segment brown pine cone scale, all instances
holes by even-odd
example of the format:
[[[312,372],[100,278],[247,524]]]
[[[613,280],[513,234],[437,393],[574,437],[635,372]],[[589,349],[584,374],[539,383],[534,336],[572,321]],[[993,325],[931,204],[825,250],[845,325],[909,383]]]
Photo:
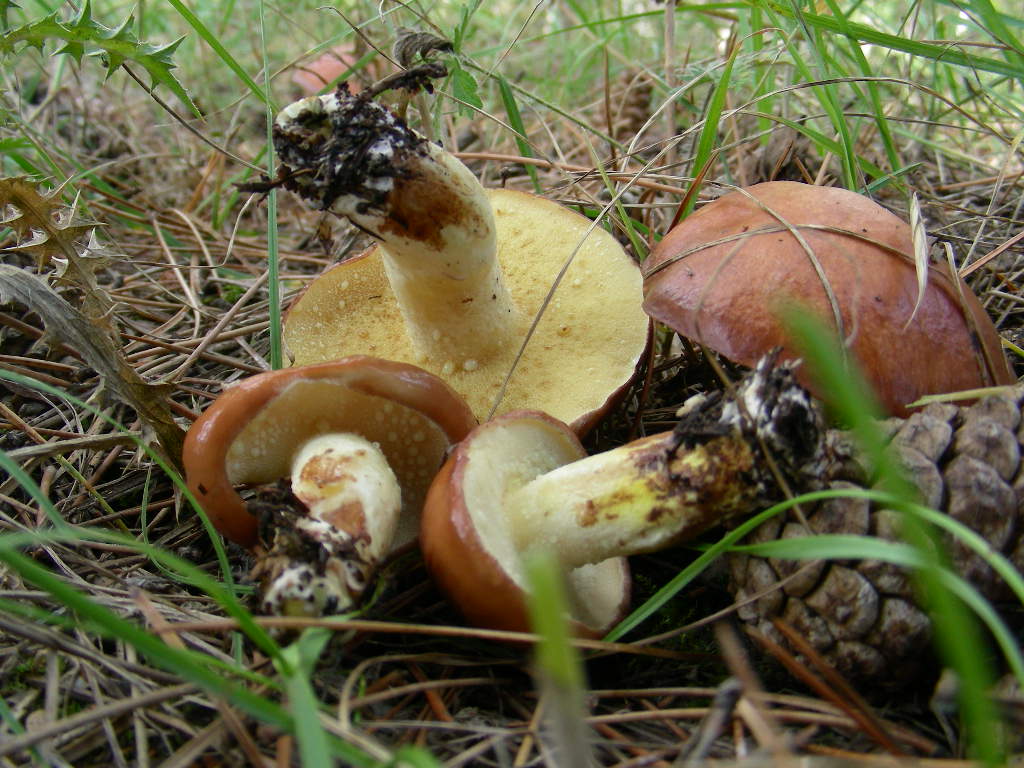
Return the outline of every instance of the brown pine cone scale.
[[[909,574],[898,566],[875,560],[833,562],[780,560],[734,553],[728,562],[739,618],[782,646],[790,646],[772,622],[777,617],[792,627],[841,673],[852,679],[901,684],[918,675],[928,658],[931,624],[916,602]],[[1024,388],[1017,387],[1004,394],[989,396],[968,407],[934,403],[906,419],[891,419],[883,423],[895,454],[926,505],[946,513],[981,535],[1019,570],[1024,568],[1024,523],[1020,520],[1024,493],[1021,410]],[[758,527],[743,543],[755,543],[820,534],[853,534],[899,540],[899,515],[862,498],[842,497],[795,509]],[[1007,596],[1005,584],[975,552],[953,537],[945,538],[953,569],[993,601]],[[836,489],[868,487],[859,462],[847,460],[831,466],[825,487]],[[831,440],[843,442],[834,432]]]

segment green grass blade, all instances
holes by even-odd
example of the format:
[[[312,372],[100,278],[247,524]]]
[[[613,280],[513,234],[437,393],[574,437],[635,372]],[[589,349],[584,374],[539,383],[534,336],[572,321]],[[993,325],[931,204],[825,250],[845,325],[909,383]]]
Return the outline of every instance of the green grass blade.
[[[270,97],[269,85],[265,90],[260,88],[221,42],[217,35],[210,30],[195,13],[190,10],[181,0],[167,0],[169,5],[173,7],[197,34],[217,55],[246,87],[262,102],[266,104],[269,109],[275,109]]]
[[[4,698],[0,698],[0,722],[3,722],[10,734],[17,736],[26,733],[24,728]],[[47,763],[42,756],[36,747],[32,747],[28,751],[36,765],[46,765]]]
[[[828,116],[839,138],[839,153],[843,172],[844,186],[848,189],[858,189],[857,162],[852,140],[835,85],[827,80],[835,73],[824,50],[824,39],[819,30],[811,28],[806,22],[803,11],[796,0],[790,0],[791,12],[801,32],[800,36],[792,34],[787,37],[786,44],[790,51],[792,61],[806,81],[823,80],[820,86],[815,87],[814,91],[823,110]],[[809,45],[818,63],[819,76],[815,77],[804,60],[804,56],[795,41],[801,37]]]
[[[605,636],[606,641],[615,642],[652,617],[668,602],[705,570],[721,555],[764,522],[799,502],[799,499],[808,499],[807,495],[792,502],[776,505],[754,516],[731,531],[718,541],[711,545],[691,563],[682,570],[640,606],[633,611]]]
[[[110,637],[114,637],[131,645],[156,665],[202,687],[214,695],[223,697],[265,722],[291,731],[291,717],[280,708],[263,698],[196,663],[191,653],[173,648],[153,635],[96,603],[87,596],[67,584],[49,571],[7,545],[6,539],[0,539],[0,559],[27,581],[46,591],[95,629]]]
[[[906,53],[919,58],[928,59],[974,70],[1002,75],[1018,80],[1024,78],[1024,66],[1019,66],[1003,61],[966,52],[958,47],[924,42],[891,34],[860,23],[848,22],[845,25],[831,15],[816,14],[803,9],[801,13],[804,23],[809,27],[831,33],[849,34],[862,43],[879,46]],[[792,17],[793,11],[771,1],[770,8],[772,12]]]
[[[730,84],[734,65],[739,48],[735,46],[726,61],[720,77],[713,90],[706,109],[691,169],[694,176],[707,174],[704,170],[711,157],[717,142],[718,129]],[[680,220],[685,219],[693,209],[698,195],[688,195],[683,209],[677,216]]]
[[[922,562],[914,572],[924,604],[935,627],[934,636],[940,655],[957,672],[960,683],[959,699],[969,735],[969,741],[978,758],[991,765],[1000,764],[1002,753],[997,731],[998,715],[988,693],[995,676],[980,650],[984,645],[978,626],[964,606],[965,595],[951,588],[945,575],[950,570],[940,541],[925,521],[911,514],[904,517],[903,536],[918,552]],[[904,477],[898,463],[888,455],[886,443],[875,418],[879,410],[863,377],[843,353],[834,335],[809,313],[794,309],[784,318],[808,364],[811,375],[829,395],[830,405],[852,429],[878,475],[880,487],[893,493],[897,500],[896,508],[903,511],[906,505],[916,502],[916,491]],[[985,600],[973,596],[966,602],[981,616],[994,611],[977,604]]]
[[[831,559],[836,560],[876,559],[910,569],[931,568],[928,555],[919,548],[903,543],[855,535],[818,535],[785,539],[734,547],[734,551],[762,557],[795,560]],[[998,642],[1015,674],[1024,686],[1024,657],[1012,632],[990,605],[973,586],[951,570],[944,569],[937,575],[942,587],[954,593],[978,615]]]
[[[989,0],[969,0],[969,6],[977,17],[983,30],[1005,47],[1004,56],[1008,61],[1015,66],[1024,68],[1024,48],[1006,23],[1004,15],[998,12]]]
[[[61,516],[60,513],[31,477],[4,451],[0,449],[0,469],[2,469],[24,489],[40,507],[55,529],[63,530],[71,528]]]
[[[283,368],[282,312],[277,214],[277,197],[275,188],[267,192],[267,267],[269,274],[267,283],[269,308],[270,362],[271,369],[276,370]],[[260,0],[258,9],[261,47],[266,93],[270,94],[270,71],[267,53],[266,26],[264,0]],[[273,146],[274,107],[270,101],[266,99],[266,135],[268,148]],[[266,156],[267,176],[272,179],[276,177],[274,151],[268,151]]]
[[[403,746],[396,751],[392,760],[387,763],[386,768],[442,768],[442,764],[427,751],[417,747]]]
[[[206,514],[183,480],[163,458],[141,440],[135,439],[136,445],[165,472],[190,504],[200,519],[214,547],[226,586],[169,553],[129,538],[117,542],[135,547],[153,559],[163,563],[177,572],[186,576],[186,580],[204,590],[216,599],[229,615],[238,620],[243,630],[269,657],[276,658],[280,649],[264,630],[253,622],[251,615],[237,599],[238,588],[231,576],[231,570],[222,541]],[[102,419],[116,429],[125,433],[125,427],[98,409],[51,385],[8,371],[0,370],[0,380],[7,379],[64,399]],[[30,477],[14,464],[23,488],[41,504],[50,505],[49,501]],[[45,513],[53,519],[60,519],[59,513],[51,506]],[[61,520],[62,530],[73,530]],[[0,451],[0,457],[13,464],[5,454]],[[98,535],[90,530],[89,535]]]
[[[865,83],[875,118],[875,123],[882,141],[890,167],[894,169],[899,168],[901,164],[883,107],[878,85],[868,79]],[[852,33],[849,20],[839,7],[835,0],[826,0],[832,14],[838,21],[849,43],[849,50],[861,73],[867,78],[873,77],[874,73],[867,59]]]
[[[331,752],[328,737],[320,721],[320,708],[310,682],[316,663],[330,638],[330,631],[320,627],[304,631],[295,642],[283,651],[282,660],[286,662],[278,665],[279,671],[285,679],[285,686],[291,710],[295,717],[297,741],[302,765],[306,768],[319,768],[332,765]]]
[[[533,150],[528,140],[521,114],[514,93],[503,76],[496,75],[501,98],[505,108],[509,125],[515,130],[514,137],[520,154],[525,157],[534,157]],[[534,164],[526,164],[526,169],[531,179],[535,192],[540,194],[542,190]]]
[[[563,574],[554,555],[548,552],[534,551],[527,554],[523,563],[527,584],[527,604],[531,627],[540,637],[535,650],[534,673],[544,707],[544,716],[556,764],[565,768],[588,768],[592,765],[590,735],[583,716],[585,709],[585,682],[581,658],[571,643],[568,621],[569,609]]]
[[[229,564],[223,542],[199,503],[188,489],[182,478],[158,452],[136,437],[135,442],[138,447],[163,470],[185,496],[199,516],[214,548],[224,580],[233,589],[234,585]],[[16,373],[0,369],[0,381],[5,379],[36,390],[47,393],[67,401],[101,419],[120,432],[129,432],[124,426],[94,406],[79,399],[67,392],[51,385]]]

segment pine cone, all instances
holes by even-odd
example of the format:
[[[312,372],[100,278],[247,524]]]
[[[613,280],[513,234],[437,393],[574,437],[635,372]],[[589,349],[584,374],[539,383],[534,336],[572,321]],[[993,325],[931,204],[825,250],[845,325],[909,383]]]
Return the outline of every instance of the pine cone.
[[[777,616],[790,625],[840,672],[850,679],[904,683],[917,675],[927,661],[932,626],[916,603],[907,571],[881,561],[785,561],[737,554],[730,556],[730,573],[740,618],[780,645],[789,646],[772,622]],[[945,512],[981,535],[1019,569],[1024,569],[1024,524],[1018,520],[1024,495],[1024,473],[1021,468],[1021,404],[1024,388],[1018,387],[1006,395],[988,397],[967,408],[935,403],[905,419],[885,421],[895,452],[926,505]],[[899,539],[897,514],[859,498],[839,498],[802,508],[806,526],[795,510],[763,524],[746,539],[745,544],[817,534],[853,534]],[[1005,585],[984,561],[962,543],[949,537],[946,544],[954,569],[992,601],[1005,597]],[[848,458],[831,466],[826,487],[839,489],[865,487],[866,475],[849,448],[832,452]],[[834,446],[845,442],[840,433],[829,433]]]
[[[650,78],[640,70],[627,69],[613,85],[609,100],[613,106],[611,118],[611,132],[615,139],[628,144],[651,117],[651,101],[653,90],[653,84]]]

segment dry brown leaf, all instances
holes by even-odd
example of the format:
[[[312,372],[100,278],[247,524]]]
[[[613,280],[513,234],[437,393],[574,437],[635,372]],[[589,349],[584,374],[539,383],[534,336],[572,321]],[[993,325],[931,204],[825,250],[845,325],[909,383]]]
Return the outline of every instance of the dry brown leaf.
[[[147,431],[154,434],[170,460],[179,468],[184,431],[174,420],[168,405],[171,386],[164,384],[151,384],[144,381],[133,367],[126,361],[110,335],[93,320],[67,302],[41,279],[11,265],[0,265],[0,303],[16,302],[29,308],[42,319],[48,335],[67,344],[79,352],[87,364],[101,375],[108,390],[121,401],[135,410]]]
[[[55,277],[80,289],[83,294],[83,310],[86,316],[113,333],[111,322],[113,303],[106,291],[97,283],[96,272],[109,262],[111,254],[99,245],[94,232],[99,223],[80,219],[75,215],[74,206],[67,206],[62,199],[63,185],[47,192],[40,191],[40,184],[25,177],[0,178],[0,223],[13,229],[18,239],[17,244],[2,250],[25,253],[33,256],[40,271],[57,260],[58,268]]]

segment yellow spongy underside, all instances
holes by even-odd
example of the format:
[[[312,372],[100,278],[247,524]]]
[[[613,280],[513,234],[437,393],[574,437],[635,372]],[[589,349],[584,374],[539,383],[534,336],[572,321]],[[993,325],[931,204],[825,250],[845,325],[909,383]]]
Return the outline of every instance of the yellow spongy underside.
[[[507,285],[520,315],[515,343],[473,371],[443,372],[441,362],[418,357],[406,336],[403,320],[376,249],[339,265],[315,280],[291,307],[286,318],[284,340],[296,366],[330,360],[358,353],[415,364],[445,378],[467,401],[479,419],[487,418],[529,327],[566,260],[582,242],[514,372],[496,413],[522,408],[542,410],[569,424],[604,406],[610,395],[629,380],[645,347],[648,321],[642,309],[642,279],[638,268],[609,233],[597,227],[587,236],[592,222],[554,202],[526,193],[508,190],[488,190],[496,220],[498,255]]]

